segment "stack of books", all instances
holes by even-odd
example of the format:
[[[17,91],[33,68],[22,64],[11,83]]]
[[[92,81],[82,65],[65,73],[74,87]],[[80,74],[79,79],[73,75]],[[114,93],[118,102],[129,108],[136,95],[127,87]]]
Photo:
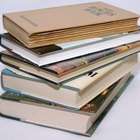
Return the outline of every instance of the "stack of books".
[[[140,50],[140,31],[137,23],[139,15],[123,9],[101,2],[93,2],[95,3],[90,3],[66,6],[51,8],[3,14],[3,22],[4,28],[9,32],[1,34],[0,44],[5,50],[0,53],[0,59],[7,67],[1,72],[1,86],[6,92],[0,96],[0,110],[1,116],[35,124],[41,125],[89,136],[93,133],[103,118],[130,82],[133,77],[131,72],[138,64],[138,53]]]

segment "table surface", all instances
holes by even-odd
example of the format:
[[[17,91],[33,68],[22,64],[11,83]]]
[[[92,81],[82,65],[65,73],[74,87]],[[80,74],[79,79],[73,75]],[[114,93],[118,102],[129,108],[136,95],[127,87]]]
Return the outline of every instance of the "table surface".
[[[140,75],[140,67],[139,65],[135,71],[135,77],[134,79],[110,111],[101,123],[97,129],[94,133],[90,138],[86,137],[65,132],[58,130],[48,128],[20,122],[3,118],[0,118],[0,140],[17,140],[15,139],[22,140],[28,139],[32,140],[36,140],[40,139],[41,140],[45,139],[56,140],[62,139],[81,140],[91,139],[96,140],[118,140],[122,139],[125,140],[140,139],[140,95],[139,91]],[[60,0],[62,1],[54,0],[51,1],[47,0],[26,0],[22,1],[16,0],[1,0],[0,3],[0,33],[4,32],[4,30],[2,26],[2,13],[33,9],[57,6],[75,4],[89,2],[94,2],[94,0]],[[120,7],[137,13],[140,14],[140,1],[138,0],[129,0],[125,1],[119,0],[103,0],[103,1]],[[4,69],[4,65],[0,64],[0,70]],[[3,92],[1,88],[0,90],[0,94],[4,93]]]

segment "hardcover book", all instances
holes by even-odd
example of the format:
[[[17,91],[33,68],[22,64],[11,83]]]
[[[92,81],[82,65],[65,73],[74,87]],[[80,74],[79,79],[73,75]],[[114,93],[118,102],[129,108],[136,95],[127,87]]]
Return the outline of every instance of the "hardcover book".
[[[97,96],[104,90],[110,86],[116,81],[118,80],[132,70],[137,64],[137,55],[135,55],[128,58],[110,65],[109,65],[98,70],[97,71],[91,72],[85,75],[70,81],[60,86],[55,86],[50,83],[45,81],[24,73],[15,69],[10,70],[6,69],[5,68],[2,72],[2,76],[1,81],[3,89],[9,92],[13,92],[26,95],[26,96],[30,96],[38,99],[55,103],[60,105],[70,107],[68,108],[78,109],[82,107],[87,103]]]
[[[18,54],[23,57],[40,66],[56,62],[72,58],[80,56],[89,54],[90,53],[94,53],[103,50],[107,49],[112,48],[115,46],[117,46],[130,43],[136,41],[140,40],[140,32],[138,29],[138,31],[127,33],[118,34],[107,36],[100,37],[87,39],[76,41],[66,43],[49,45],[41,47],[35,48],[28,48],[11,35],[8,33],[1,34],[1,46]]]
[[[73,5],[65,6],[50,8],[25,11],[10,13],[3,14],[3,24],[5,29],[19,40],[26,46],[30,48],[38,47],[46,45],[72,41],[77,40],[100,36],[131,31],[138,29],[137,22],[139,15],[123,9],[101,2],[92,2],[94,3],[89,3]]]
[[[109,110],[119,97],[129,83],[131,81],[132,77],[129,73],[118,81],[113,84],[105,90],[98,96],[94,99],[88,103],[78,111],[73,110],[62,107],[55,104],[45,102],[19,94],[15,94],[10,92],[7,92],[0,96],[0,110],[1,116],[21,121],[35,124],[40,125],[47,126],[53,128],[60,129],[66,131],[80,134],[88,136],[91,136],[98,126]]]
[[[40,67],[39,67],[33,63],[17,54],[12,52],[9,50],[7,50],[0,52],[1,58],[1,62],[5,64],[18,69],[22,71],[26,72],[43,79],[59,85],[85,74],[98,69],[102,67],[120,60],[131,55],[136,53],[140,51],[140,41],[135,41],[137,42],[134,42],[118,46],[117,46],[113,48],[107,49],[93,53],[88,54],[83,56],[67,60]]]

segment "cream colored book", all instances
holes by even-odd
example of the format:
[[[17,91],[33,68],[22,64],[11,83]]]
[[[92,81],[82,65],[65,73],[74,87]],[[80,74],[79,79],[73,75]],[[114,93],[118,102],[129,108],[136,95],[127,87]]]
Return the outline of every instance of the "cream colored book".
[[[31,48],[38,47],[46,45],[66,42],[83,39],[106,35],[119,33],[131,31],[138,29],[137,22],[139,15],[129,11],[101,2],[92,2],[94,3],[89,3],[73,5],[64,6],[51,8],[40,9],[10,13],[3,14],[3,24],[5,29],[23,43],[27,47]]]
[[[124,90],[129,83],[132,78],[132,77],[129,73],[120,80],[116,82],[105,90],[98,96],[79,110],[77,111],[59,106],[55,104],[49,104],[51,103],[41,101],[34,98],[30,98],[26,96],[19,94],[11,93],[13,92],[5,93],[0,96],[0,115],[6,117],[17,120],[34,124],[36,124],[53,128],[61,129],[67,131],[76,133],[88,136],[91,136],[106,114]]]
[[[17,92],[18,93],[27,95],[38,99],[43,99],[41,100],[52,102],[60,105],[69,107],[70,108],[78,109],[82,107],[87,103],[97,96],[104,90],[132,70],[137,64],[137,54],[117,62],[102,68],[98,70],[93,72],[89,72],[89,73],[80,77],[70,81],[60,86],[55,86],[49,82],[42,80],[27,74],[15,69],[11,69],[11,70],[6,69],[2,71],[2,86],[4,90],[9,91]]]

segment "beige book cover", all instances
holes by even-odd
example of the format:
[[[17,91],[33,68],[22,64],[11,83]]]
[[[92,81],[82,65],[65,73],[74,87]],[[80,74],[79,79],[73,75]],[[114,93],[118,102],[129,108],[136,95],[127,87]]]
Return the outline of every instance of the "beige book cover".
[[[128,11],[102,2],[95,2],[93,3],[89,3],[74,5],[65,6],[50,8],[40,9],[36,10],[26,11],[11,13],[4,14],[4,18],[5,17],[9,19],[19,26],[24,30],[30,35],[34,33],[44,32],[49,31],[58,30],[68,28],[83,26],[108,22],[110,22],[120,20],[135,18],[138,18],[138,15],[134,13]]]
[[[51,44],[55,44],[72,41],[84,39],[94,37],[107,35],[125,32],[133,31],[138,29],[137,22],[139,15],[117,7],[101,2],[92,2],[94,3],[89,3],[73,5],[49,8],[18,12],[10,13],[3,14],[3,24],[5,29],[14,36],[26,46],[29,48],[33,48]]]

